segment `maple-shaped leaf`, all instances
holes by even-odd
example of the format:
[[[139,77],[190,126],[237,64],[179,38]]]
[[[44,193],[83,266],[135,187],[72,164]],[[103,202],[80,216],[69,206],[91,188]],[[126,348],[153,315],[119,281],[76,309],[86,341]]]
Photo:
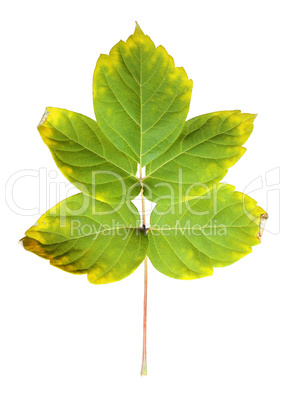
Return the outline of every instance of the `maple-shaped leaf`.
[[[51,264],[70,273],[86,274],[91,283],[100,284],[118,281],[130,275],[145,259],[144,340],[142,374],[146,374],[146,322],[147,254],[156,270],[170,277],[180,279],[194,279],[212,275],[214,267],[223,267],[231,264],[251,252],[253,246],[260,242],[267,214],[247,195],[234,191],[234,187],[219,183],[230,167],[236,163],[245,151],[244,144],[252,132],[255,115],[241,112],[237,110],[210,113],[185,121],[188,113],[192,88],[192,84],[183,68],[175,67],[173,59],[162,46],[156,47],[150,38],[137,25],[134,33],[125,42],[121,41],[112,48],[109,55],[100,55],[95,69],[93,83],[94,108],[97,122],[85,116],[63,109],[47,108],[38,128],[57,165],[67,179],[79,189],[80,193],[61,202],[45,214],[27,231],[22,243],[25,249],[49,260]],[[145,198],[158,204],[152,213],[150,227],[145,227]],[[142,200],[142,217],[131,202],[140,192]],[[145,177],[141,176],[145,166]]]

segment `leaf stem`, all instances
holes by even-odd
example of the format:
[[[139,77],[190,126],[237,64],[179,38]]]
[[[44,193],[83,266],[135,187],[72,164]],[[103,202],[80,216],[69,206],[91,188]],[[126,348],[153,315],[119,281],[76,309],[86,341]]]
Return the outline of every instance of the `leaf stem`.
[[[143,324],[143,351],[142,358],[141,375],[147,375],[147,350],[146,345],[147,325],[147,281],[148,277],[147,272],[147,257],[145,257],[144,264],[144,303]]]
[[[147,257],[146,255],[144,262],[144,298],[143,319],[143,349],[142,358],[141,375],[147,375],[147,347],[146,343],[147,335],[147,288],[148,276]],[[143,187],[141,191],[142,207],[142,223],[145,230],[145,204],[143,192]],[[140,167],[140,179],[142,179],[142,170]]]

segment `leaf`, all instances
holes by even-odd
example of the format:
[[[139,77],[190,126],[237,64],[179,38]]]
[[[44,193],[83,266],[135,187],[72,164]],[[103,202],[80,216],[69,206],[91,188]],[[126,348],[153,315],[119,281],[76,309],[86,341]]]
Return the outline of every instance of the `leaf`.
[[[57,165],[67,179],[83,192],[88,195],[99,200],[118,204],[123,203],[127,200],[135,198],[141,190],[138,177],[136,177],[137,165],[133,160],[121,152],[117,150],[100,129],[97,123],[93,120],[83,115],[62,109],[48,107],[41,122],[38,127],[38,129],[44,141],[49,148]]]
[[[26,236],[21,240],[25,249],[34,253],[39,256],[50,260],[50,264],[72,274],[86,274],[89,281],[95,284],[104,284],[118,281],[128,276],[139,266],[146,254],[148,241],[144,231],[139,229],[140,221],[140,215],[133,205],[133,212],[125,205],[121,207],[119,211],[115,211],[110,205],[86,196],[81,193],[68,198],[58,204],[42,216],[35,225],[26,232]]]
[[[226,174],[229,168],[234,165],[245,152],[244,144],[253,130],[253,122],[256,116],[238,111],[225,111],[211,113],[196,117],[186,122],[183,130],[177,141],[162,155],[147,166],[146,171],[146,177],[143,182],[145,190],[144,195],[153,202],[174,200],[180,202],[202,194],[209,190],[214,184],[219,182]]]
[[[237,110],[210,113],[185,121],[189,107],[192,85],[183,68],[176,68],[173,60],[162,46],[156,47],[150,38],[137,25],[134,33],[125,42],[121,41],[112,48],[109,55],[101,55],[96,65],[93,82],[94,107],[98,123],[88,117],[64,109],[48,108],[38,128],[57,165],[70,182],[84,193],[63,201],[40,218],[37,226],[29,229],[23,242],[25,248],[51,260],[51,264],[71,272],[87,273],[92,282],[99,283],[122,279],[133,271],[146,255],[148,237],[150,242],[148,254],[155,267],[160,271],[175,278],[190,279],[211,275],[214,266],[228,265],[250,252],[252,246],[258,243],[260,216],[264,212],[251,198],[234,191],[232,187],[218,184],[231,166],[235,164],[245,151],[243,145],[252,132],[255,115],[241,112]],[[110,245],[106,243],[106,230],[97,234],[97,227],[88,235],[74,237],[70,232],[74,215],[82,226],[91,224],[108,225],[110,234]],[[158,203],[151,217],[151,226],[145,230],[144,196]],[[224,225],[227,232],[224,236],[202,233],[213,218],[218,219],[214,226]],[[143,223],[142,227],[137,211],[131,201],[142,191]],[[90,204],[86,211],[71,212],[87,199]],[[121,225],[131,228],[125,240],[119,234]],[[146,168],[145,178],[137,178],[137,167],[141,172],[144,164]],[[233,222],[242,222],[242,227],[232,225]],[[197,224],[202,228],[195,236]],[[246,211],[247,206],[252,210],[250,216]],[[208,212],[202,215],[198,212],[203,209]],[[184,227],[190,223],[188,234]],[[61,223],[66,213],[65,226]],[[179,231],[176,226],[177,222],[182,226]]]
[[[259,244],[258,236],[260,219],[260,215],[264,213],[263,209],[257,206],[254,200],[243,193],[235,192],[233,186],[221,184],[202,196],[184,203],[172,205],[158,204],[152,213],[149,234],[149,242],[148,255],[154,267],[163,274],[178,279],[194,279],[212,275],[214,267],[222,267],[232,264],[252,251],[252,246]]]
[[[234,190],[233,186],[219,183],[230,167],[236,163],[245,151],[244,144],[252,132],[255,115],[241,112],[237,110],[210,113],[193,118],[185,122],[191,98],[192,84],[183,68],[176,68],[173,60],[162,46],[156,47],[150,38],[137,25],[134,33],[125,42],[121,41],[111,49],[109,55],[101,55],[96,65],[93,80],[93,97],[94,109],[98,123],[87,117],[64,109],[47,108],[38,128],[58,167],[70,182],[83,192],[61,202],[42,216],[21,241],[25,249],[49,260],[51,264],[67,272],[86,275],[91,283],[100,284],[118,281],[128,276],[145,260],[143,346],[142,376],[147,373],[146,355],[147,255],[156,269],[169,277],[179,279],[195,279],[212,275],[214,267],[222,267],[232,264],[252,251],[252,247],[259,244],[267,217],[265,211],[250,197]],[[145,197],[157,204],[151,215],[150,226],[145,226]],[[131,201],[141,192],[142,218]]]
[[[149,255],[156,268],[167,275],[177,278],[190,279],[211,275],[214,266],[227,265],[247,254],[253,245],[258,243],[260,215],[264,212],[249,197],[233,191],[231,186],[217,186],[230,167],[235,164],[245,151],[243,145],[252,132],[255,115],[241,112],[237,110],[210,113],[193,118],[185,122],[191,97],[192,81],[188,79],[184,69],[175,67],[173,59],[162,46],[156,47],[137,25],[134,33],[125,42],[121,41],[112,48],[109,55],[101,55],[96,65],[93,82],[94,108],[98,122],[80,114],[63,109],[47,108],[38,128],[56,163],[67,179],[85,194],[69,198],[52,209],[39,220],[38,226],[30,228],[23,242],[25,248],[51,260],[52,264],[70,272],[87,272],[92,282],[118,280],[131,273],[146,254],[147,237],[150,240]],[[87,236],[80,236],[77,240],[69,233],[71,222],[74,217],[71,209],[86,200],[91,201],[86,213],[79,208],[75,215],[81,225],[90,225],[95,220],[98,225],[108,225],[112,234],[110,246],[106,245],[106,230],[94,238],[97,227]],[[196,225],[208,225],[207,219],[219,218],[218,225],[226,225],[227,234],[222,236],[204,234],[202,229],[194,236]],[[144,197],[159,203],[152,214],[148,237],[145,229]],[[138,212],[130,201],[137,196],[142,191],[143,216],[141,225]],[[124,241],[119,232],[119,225],[129,226],[131,221],[132,229]],[[239,214],[248,229],[232,226]],[[176,221],[183,225],[191,223],[188,236],[184,227],[177,231]],[[192,207],[209,209],[205,216],[195,212]],[[140,173],[146,164],[146,178],[137,177],[138,162]],[[251,216],[241,209],[248,206],[253,210]],[[66,227],[61,223],[66,212]],[[110,271],[105,275],[104,269],[109,265]],[[127,265],[127,253],[130,259]],[[213,207],[218,208],[214,214]]]
[[[137,24],[134,34],[125,42],[121,41],[112,48],[109,55],[100,55],[94,73],[93,85],[94,109],[99,126],[114,145],[141,165],[145,166],[162,153],[176,140],[182,129],[188,112],[192,88],[192,80],[189,81],[183,68],[175,68],[173,59],[162,46],[156,48],[150,38],[144,34]]]

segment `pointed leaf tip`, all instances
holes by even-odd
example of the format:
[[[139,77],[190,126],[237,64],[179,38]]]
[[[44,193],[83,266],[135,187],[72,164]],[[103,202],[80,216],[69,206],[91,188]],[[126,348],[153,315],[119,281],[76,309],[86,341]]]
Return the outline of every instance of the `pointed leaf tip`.
[[[266,222],[268,218],[268,215],[265,211],[264,213],[260,215],[259,231],[257,237],[261,243],[262,236],[265,228]]]
[[[136,33],[142,33],[143,35],[143,32],[140,26],[136,20],[135,22],[136,26],[135,27],[135,32],[134,33],[138,32]]]
[[[18,243],[18,244],[24,248],[23,242],[23,238],[19,240]]]
[[[44,124],[46,121],[49,114],[49,111],[46,109],[48,108],[46,108],[44,113],[38,125],[38,127]]]

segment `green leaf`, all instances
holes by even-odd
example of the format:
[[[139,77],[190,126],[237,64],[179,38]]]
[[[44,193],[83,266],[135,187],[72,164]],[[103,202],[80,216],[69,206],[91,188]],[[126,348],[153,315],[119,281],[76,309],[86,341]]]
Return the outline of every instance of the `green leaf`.
[[[261,208],[256,206],[256,201],[242,193],[234,191],[234,187],[229,185],[221,184],[204,195],[183,203],[170,205],[158,204],[151,215],[151,226],[149,232],[149,242],[148,255],[153,265],[157,270],[170,277],[180,279],[194,279],[212,275],[214,267],[222,267],[232,264],[252,251],[252,246],[259,244],[258,238],[260,217],[265,211]]]
[[[94,108],[99,126],[106,135],[120,150],[143,166],[147,164],[165,151],[178,137],[183,127],[188,112],[192,88],[192,80],[189,81],[183,68],[175,68],[174,61],[162,46],[156,47],[150,38],[144,34],[137,24],[134,34],[125,42],[121,41],[112,48],[109,55],[100,55],[95,69],[93,84]]]
[[[145,196],[155,202],[162,201],[169,202],[169,199],[180,202],[202,194],[209,190],[214,184],[219,182],[226,174],[229,168],[235,164],[244,153],[246,149],[242,146],[247,140],[253,129],[253,122],[256,116],[238,111],[223,111],[211,113],[196,117],[186,122],[183,130],[177,141],[162,155],[146,167],[146,177],[143,182],[145,190]]]
[[[193,118],[185,122],[190,104],[192,84],[183,68],[176,68],[173,60],[162,46],[156,47],[150,38],[137,25],[134,33],[125,42],[121,41],[113,47],[108,55],[101,55],[96,64],[93,80],[93,104],[98,123],[87,117],[64,109],[47,108],[38,128],[57,165],[67,179],[83,192],[61,202],[42,216],[21,241],[25,249],[49,260],[52,265],[72,274],[86,274],[90,283],[103,284],[118,281],[128,276],[145,260],[143,344],[143,357],[141,374],[146,376],[147,254],[156,269],[169,277],[184,280],[202,278],[213,274],[213,267],[222,267],[232,264],[251,252],[253,246],[260,243],[267,215],[252,198],[234,190],[233,186],[219,183],[230,167],[236,163],[245,151],[244,144],[252,132],[255,115],[241,112],[237,110],[211,113]],[[145,198],[158,203],[151,215],[150,227],[146,227]],[[142,217],[131,201],[141,192]]]
[[[43,140],[48,146],[57,165],[70,182],[84,193],[63,201],[40,218],[38,225],[29,229],[23,242],[25,248],[51,260],[52,264],[71,272],[87,273],[90,280],[95,283],[119,280],[130,274],[146,255],[148,238],[150,242],[149,256],[156,268],[167,275],[177,278],[188,279],[211,275],[214,266],[228,265],[250,252],[253,245],[258,244],[263,228],[259,229],[262,211],[251,198],[233,191],[231,186],[217,184],[246,151],[243,145],[252,132],[255,115],[241,112],[237,110],[211,113],[193,118],[185,122],[189,107],[192,85],[183,68],[176,68],[173,60],[162,46],[156,47],[150,38],[137,25],[134,33],[125,42],[121,41],[112,48],[109,55],[100,55],[95,69],[93,83],[94,107],[98,123],[87,117],[64,109],[48,108],[38,128]],[[81,226],[93,224],[108,225],[109,231],[98,231],[97,227],[88,235],[74,237],[70,232],[74,215]],[[150,228],[145,228],[144,196],[158,204],[152,215]],[[143,224],[141,228],[138,212],[131,202],[140,192],[142,193]],[[211,229],[222,226],[226,233],[205,233],[211,221]],[[142,166],[146,166],[146,178],[137,177],[138,167],[142,174]],[[120,228],[131,227],[125,239],[120,234]],[[90,204],[86,211],[78,207],[88,199]],[[106,243],[106,232],[110,233],[110,245]],[[182,227],[176,228],[177,221]]]
[[[66,199],[58,204],[41,217],[36,224],[29,229],[22,241],[24,248],[42,257],[50,260],[50,264],[72,274],[86,274],[90,282],[96,284],[103,284],[118,281],[128,276],[137,268],[144,258],[147,251],[148,239],[143,230],[139,228],[141,219],[137,209],[133,206],[131,211],[125,204],[117,211],[108,204],[91,198],[80,193]]]
[[[119,204],[136,197],[139,193],[141,188],[139,180],[136,176],[137,168],[137,163],[121,152],[117,150],[100,129],[97,123],[93,120],[83,115],[62,109],[48,107],[38,127],[38,129],[44,141],[49,148],[56,163],[59,168],[68,180],[87,195],[102,201],[115,203]]]

